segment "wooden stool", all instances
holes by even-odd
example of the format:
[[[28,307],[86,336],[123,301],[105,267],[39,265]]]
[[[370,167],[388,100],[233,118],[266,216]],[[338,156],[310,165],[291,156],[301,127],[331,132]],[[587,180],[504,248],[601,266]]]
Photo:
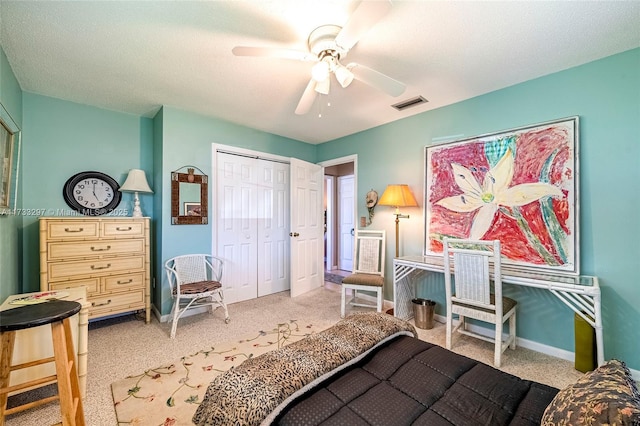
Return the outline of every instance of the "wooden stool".
[[[0,338],[1,342],[0,361],[0,426],[5,425],[5,416],[44,404],[59,399],[63,426],[85,426],[82,398],[80,394],[70,323],[70,317],[82,310],[78,302],[55,300],[46,302],[18,307],[0,312]],[[17,365],[11,365],[16,331],[47,324],[51,324],[54,356]],[[6,408],[9,393],[18,390],[33,387],[40,387],[57,381],[58,394],[9,409]],[[19,385],[10,386],[9,381],[11,371],[17,370],[55,361],[56,375],[30,381]]]

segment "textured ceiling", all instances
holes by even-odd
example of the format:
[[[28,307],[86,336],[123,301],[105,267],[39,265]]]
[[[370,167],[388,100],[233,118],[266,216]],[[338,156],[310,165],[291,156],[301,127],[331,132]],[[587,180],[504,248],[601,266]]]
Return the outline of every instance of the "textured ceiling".
[[[345,89],[333,83],[329,97],[320,97],[306,116],[293,113],[308,82],[312,63],[272,58],[236,57],[230,52],[235,45],[275,47],[306,51],[306,39],[313,29],[324,24],[343,25],[360,3],[346,0],[177,1],[0,1],[0,41],[22,90],[94,106],[152,117],[163,104],[310,143],[324,142],[568,68],[640,46],[640,1],[394,1],[391,11],[372,28],[348,54],[348,61],[363,64],[405,83],[408,90],[396,99],[357,80]],[[429,103],[398,112],[389,105],[421,94]]]

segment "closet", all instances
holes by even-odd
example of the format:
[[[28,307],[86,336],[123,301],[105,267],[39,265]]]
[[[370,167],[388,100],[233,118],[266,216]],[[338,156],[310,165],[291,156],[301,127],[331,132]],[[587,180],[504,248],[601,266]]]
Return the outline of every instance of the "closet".
[[[223,281],[225,298],[228,304],[287,290],[290,288],[290,239],[289,235],[290,219],[290,167],[287,161],[239,153],[214,150],[214,161],[216,173],[214,206],[211,210],[215,212],[213,246],[217,255],[225,259]]]

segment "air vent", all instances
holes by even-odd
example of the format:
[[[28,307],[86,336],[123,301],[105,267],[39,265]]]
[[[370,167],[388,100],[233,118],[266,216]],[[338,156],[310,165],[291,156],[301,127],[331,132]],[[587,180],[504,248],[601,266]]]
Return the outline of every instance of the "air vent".
[[[413,98],[391,105],[391,106],[399,111],[421,104],[429,102],[425,98],[421,96],[418,96]]]

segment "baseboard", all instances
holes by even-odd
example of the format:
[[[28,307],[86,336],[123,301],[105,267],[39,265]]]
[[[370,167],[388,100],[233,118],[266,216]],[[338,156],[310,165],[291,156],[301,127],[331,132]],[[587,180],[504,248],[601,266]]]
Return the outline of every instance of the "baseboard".
[[[558,358],[573,362],[575,359],[575,353],[573,352],[540,343],[519,337],[516,337],[516,345],[528,349],[548,355]],[[492,336],[491,330],[475,325],[470,325],[469,329],[474,332],[488,337]],[[634,380],[638,383],[640,383],[640,370],[629,369]],[[434,315],[434,320],[444,324],[446,321],[446,316]]]
[[[363,294],[361,289],[358,294],[358,299],[363,299],[374,304],[377,302],[377,298],[375,296],[367,294]],[[395,304],[391,301],[384,299],[383,300],[383,312],[385,312],[389,309],[393,308]],[[348,299],[347,302],[348,304]]]
[[[196,308],[191,308],[184,313],[180,318],[184,318],[190,316],[208,312],[208,306],[204,306]],[[155,315],[161,323],[167,322],[171,321],[172,316],[171,313],[163,315],[161,315],[154,306],[153,310]]]
[[[574,352],[561,349],[519,337],[516,337],[516,345],[528,349],[548,355],[558,358],[570,361],[573,361],[575,356]],[[470,324],[467,328],[471,331],[484,336],[489,337],[493,336],[492,330],[476,325]],[[436,315],[435,314],[434,319],[441,323],[446,323],[446,316]]]
[[[159,322],[165,322],[168,320],[166,319],[163,320],[163,317],[164,318],[158,310],[155,305],[152,304],[151,307],[152,312],[156,318]],[[168,317],[168,316],[169,315],[165,316]]]

